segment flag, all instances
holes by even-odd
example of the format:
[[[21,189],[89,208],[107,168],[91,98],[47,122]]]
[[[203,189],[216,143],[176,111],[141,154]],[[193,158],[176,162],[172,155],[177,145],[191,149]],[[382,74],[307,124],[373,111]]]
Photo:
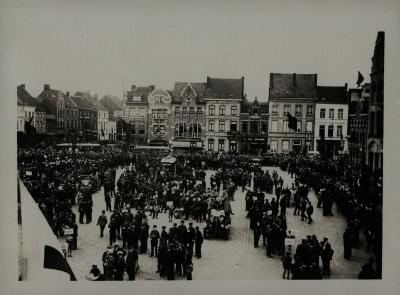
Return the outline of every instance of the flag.
[[[288,124],[288,128],[291,129],[296,130],[297,126],[297,119],[289,113],[288,114],[288,120],[289,120]]]
[[[364,80],[364,78],[360,72],[359,70],[358,73],[358,78],[356,83],[358,86],[359,88],[361,84]]]
[[[46,220],[44,216],[21,180],[18,177],[18,199],[20,202],[20,223],[21,227],[20,240],[20,264],[20,279],[24,281],[47,281],[51,282],[58,281],[76,281],[76,278],[64,256],[61,246]]]

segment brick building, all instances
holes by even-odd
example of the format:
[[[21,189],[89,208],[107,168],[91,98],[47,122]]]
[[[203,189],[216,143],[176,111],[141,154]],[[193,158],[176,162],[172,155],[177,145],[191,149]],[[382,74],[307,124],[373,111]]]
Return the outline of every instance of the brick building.
[[[270,114],[268,128],[268,140],[270,152],[279,153],[310,151],[314,150],[314,122],[315,106],[317,98],[317,74],[292,74],[270,73],[269,98],[269,108]],[[290,114],[297,119],[297,125],[295,130],[289,129],[288,123],[289,121],[288,115]]]
[[[206,104],[204,98],[206,90],[206,83],[176,82],[174,88],[171,92],[172,96],[172,101],[171,108],[172,108],[170,132],[171,132],[171,144],[174,149],[203,149],[203,139],[205,132],[205,114]]]
[[[206,130],[205,135],[206,145],[206,149],[210,151],[230,151],[239,152],[240,148],[236,132],[237,133],[239,129],[240,113],[240,107],[244,97],[244,77],[237,79],[213,78],[207,76],[207,85],[205,97],[206,107]]]

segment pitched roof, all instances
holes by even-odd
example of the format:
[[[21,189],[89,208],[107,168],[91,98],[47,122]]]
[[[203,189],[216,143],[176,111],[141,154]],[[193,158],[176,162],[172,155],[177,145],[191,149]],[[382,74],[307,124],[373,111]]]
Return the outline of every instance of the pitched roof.
[[[345,86],[318,86],[317,89],[318,102],[325,103],[339,103],[344,104],[348,103],[347,94],[347,90]]]
[[[271,98],[317,98],[317,74],[296,74],[270,73],[269,96]]]
[[[73,101],[69,95],[64,95],[64,99],[65,105],[69,107],[76,108],[78,107],[76,103]]]
[[[209,98],[232,99],[243,99],[244,95],[244,76],[240,79],[213,78],[207,77],[207,86],[205,98]]]
[[[23,105],[30,106],[37,106],[37,102],[29,93],[25,88],[25,86],[26,85],[22,84],[17,87],[17,96]]]
[[[95,108],[95,106],[88,100],[79,96],[72,96],[70,97],[73,101],[78,107],[79,108],[83,109],[87,109],[94,110]]]
[[[260,102],[257,100],[255,100],[251,102],[247,101],[241,103],[241,113],[250,113],[252,107],[260,107],[260,114],[267,114],[269,110],[268,102]]]
[[[145,86],[141,86],[137,87],[134,85],[133,85],[131,90],[127,91],[126,102],[131,103],[147,103],[148,101],[148,96],[155,88],[155,86],[153,85]],[[135,100],[134,97],[136,98],[140,97],[140,101]]]
[[[172,98],[172,102],[175,103],[180,103],[186,98],[184,93],[187,88],[191,89],[190,91],[194,92],[194,94],[196,98],[196,103],[205,103],[204,98],[206,91],[207,84],[202,82],[175,82],[173,91],[170,91]]]
[[[109,111],[117,111],[122,110],[122,107],[119,101],[119,98],[109,95],[105,95],[104,97],[100,99],[99,103],[106,109]],[[118,102],[117,100],[118,98]]]

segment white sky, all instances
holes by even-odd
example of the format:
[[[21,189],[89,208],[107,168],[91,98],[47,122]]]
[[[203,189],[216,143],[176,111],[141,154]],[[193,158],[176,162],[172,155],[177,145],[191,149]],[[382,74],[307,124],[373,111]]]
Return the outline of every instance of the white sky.
[[[328,1],[322,5],[314,1],[284,3],[286,1],[252,1],[246,4],[233,1],[157,1],[85,1],[45,1],[40,5],[21,0],[12,6],[3,5],[8,13],[0,13],[0,34],[3,38],[2,46],[7,60],[13,63],[11,74],[18,85],[24,83],[32,95],[38,95],[46,82],[53,88],[70,91],[87,90],[102,97],[105,93],[119,96],[133,84],[142,86],[154,84],[168,90],[173,88],[174,81],[206,81],[206,76],[232,78],[245,77],[245,91],[249,97],[267,98],[270,72],[295,73],[318,73],[318,85],[343,85],[347,82],[350,87],[354,87],[359,69],[368,82],[375,39],[382,19],[398,11],[381,8],[372,1],[357,1],[350,4],[346,1]],[[1,31],[1,23],[14,30]]]

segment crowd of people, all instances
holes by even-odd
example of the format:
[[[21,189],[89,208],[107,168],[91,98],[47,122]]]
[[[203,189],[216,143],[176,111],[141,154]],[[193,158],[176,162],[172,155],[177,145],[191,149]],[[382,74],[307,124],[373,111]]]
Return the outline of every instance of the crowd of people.
[[[250,227],[254,232],[254,246],[258,247],[259,240],[262,235],[267,256],[280,255],[287,267],[290,254],[285,249],[285,241],[288,237],[286,220],[287,208],[294,208],[293,215],[300,215],[300,220],[312,223],[313,207],[308,198],[309,191],[313,188],[318,198],[317,208],[322,208],[324,217],[333,215],[332,207],[335,202],[339,211],[348,218],[348,226],[344,234],[344,257],[351,260],[351,249],[360,245],[360,231],[364,231],[367,243],[367,250],[374,250],[377,270],[372,273],[370,260],[361,277],[371,277],[380,273],[381,229],[381,214],[378,201],[370,194],[366,197],[364,188],[366,183],[357,171],[343,162],[337,162],[299,155],[263,155],[260,161],[262,165],[276,166],[288,172],[296,179],[290,188],[275,171],[263,171],[253,156],[205,152],[191,153],[173,153],[176,161],[173,166],[161,165],[161,161],[168,153],[139,151],[131,152],[115,147],[103,147],[98,151],[59,150],[48,147],[18,149],[19,174],[57,236],[62,237],[65,228],[74,228],[72,248],[77,249],[78,226],[71,206],[78,205],[79,223],[92,223],[92,194],[104,186],[105,211],[112,211],[110,220],[103,214],[98,218],[101,238],[107,225],[109,230],[109,248],[103,258],[103,279],[121,280],[126,269],[129,279],[135,279],[132,264],[137,265],[138,254],[147,252],[147,241],[150,240],[151,255],[157,256],[159,274],[173,280],[174,275],[187,275],[191,277],[193,245],[202,240],[201,231],[189,226],[188,232],[195,232],[189,243],[185,234],[174,235],[176,224],[167,233],[165,225],[160,233],[153,235],[158,229],[149,230],[148,218],[157,219],[159,213],[167,213],[172,224],[174,217],[183,221],[191,219],[209,224],[212,209],[223,210],[228,221],[233,213],[229,202],[234,200],[234,193],[240,187],[244,192],[253,179],[253,191],[246,192],[246,208],[250,222]],[[316,261],[302,258],[310,250],[297,250],[305,247],[302,241],[296,250],[291,271],[293,278],[317,277]],[[316,238],[312,237],[312,244],[307,240],[305,245],[313,252],[318,252],[324,265],[323,250],[331,244],[321,242],[317,248]],[[370,175],[368,184],[376,184],[371,191],[380,197],[381,179],[379,175]],[[210,180],[210,188],[205,185],[205,169],[215,170]],[[124,167],[122,175],[116,180],[117,167]],[[276,195],[270,202],[264,195],[272,193]],[[196,252],[195,257],[201,257],[201,245]],[[321,276],[331,274],[324,267]],[[122,245],[116,246],[118,240],[122,240]],[[224,194],[220,195],[221,186]],[[135,216],[131,211],[136,210]]]

